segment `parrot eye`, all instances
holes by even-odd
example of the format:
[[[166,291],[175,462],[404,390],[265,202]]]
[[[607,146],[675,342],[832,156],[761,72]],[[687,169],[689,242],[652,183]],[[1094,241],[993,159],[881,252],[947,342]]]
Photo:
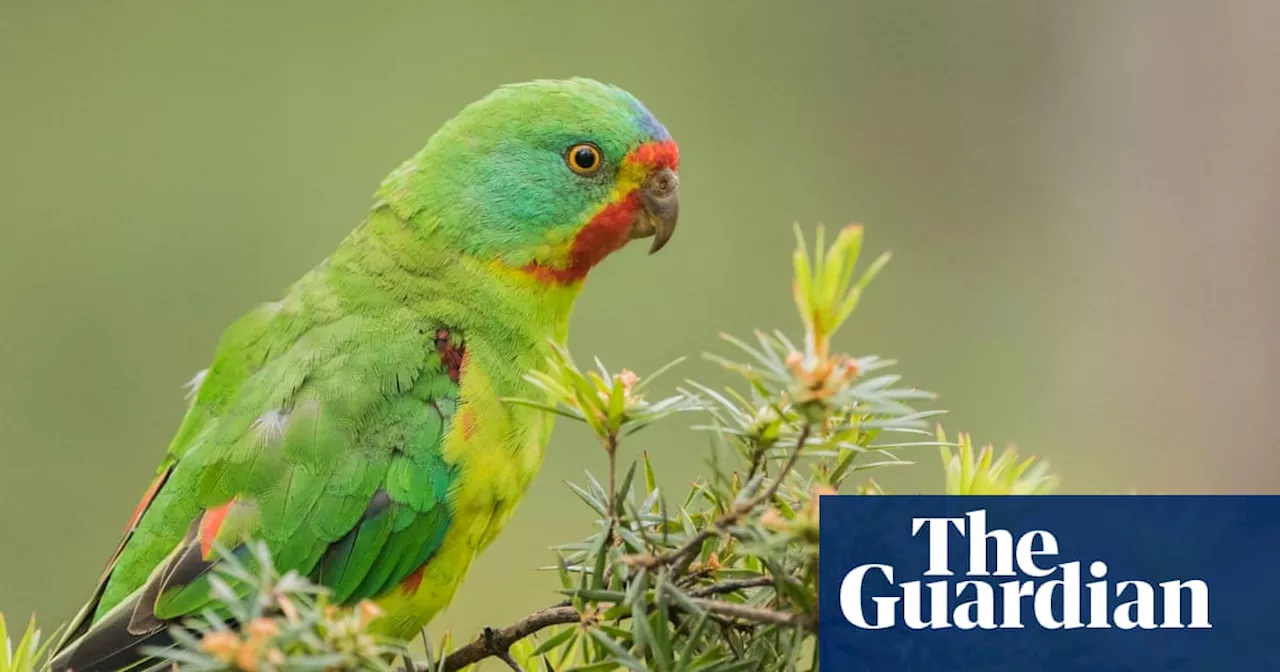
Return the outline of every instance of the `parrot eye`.
[[[597,171],[602,163],[602,157],[600,149],[596,145],[589,143],[582,143],[570,147],[566,155],[566,160],[570,168],[579,175],[588,175]]]

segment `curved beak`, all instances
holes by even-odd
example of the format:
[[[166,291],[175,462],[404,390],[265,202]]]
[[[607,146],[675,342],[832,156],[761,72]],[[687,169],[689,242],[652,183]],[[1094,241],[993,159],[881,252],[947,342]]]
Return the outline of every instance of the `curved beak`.
[[[657,253],[671,238],[676,227],[679,212],[678,175],[669,168],[664,167],[653,171],[645,178],[639,190],[640,199],[643,207],[629,231],[632,239],[652,236],[654,239],[649,254]]]

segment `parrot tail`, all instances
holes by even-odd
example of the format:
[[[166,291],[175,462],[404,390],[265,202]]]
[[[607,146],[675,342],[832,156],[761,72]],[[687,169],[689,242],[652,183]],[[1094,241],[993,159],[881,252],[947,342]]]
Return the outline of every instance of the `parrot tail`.
[[[59,652],[50,663],[49,672],[116,672],[124,670],[143,669],[159,662],[143,652],[144,647],[157,647],[162,648],[172,645],[173,640],[165,626],[147,634],[135,635],[128,632],[129,611],[118,611],[113,613],[96,624],[94,629]],[[124,604],[134,601],[135,597]]]
[[[92,617],[99,602],[110,571],[105,575],[91,602],[81,611],[76,624],[60,644],[49,666],[49,672],[117,672],[121,670],[145,669],[161,663],[142,649],[146,647],[167,647],[174,643],[167,628],[174,621],[161,619],[154,614],[154,606],[163,591],[170,587],[186,585],[210,571],[214,563],[204,559],[197,536],[198,518],[184,540],[157,568],[140,588],[95,621]]]

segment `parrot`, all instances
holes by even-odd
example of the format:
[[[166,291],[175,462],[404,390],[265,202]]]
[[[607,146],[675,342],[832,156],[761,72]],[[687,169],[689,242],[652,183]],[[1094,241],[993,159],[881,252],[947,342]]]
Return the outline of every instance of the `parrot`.
[[[86,605],[71,622],[51,662],[55,672],[114,670],[148,663],[145,647],[173,645],[167,627],[216,605],[209,580],[227,553],[264,543],[279,571],[295,571],[329,590],[333,602],[344,606],[372,600],[382,615],[371,626],[376,633],[405,640],[417,633],[451,601],[473,560],[502,530],[542,465],[554,414],[506,399],[547,397],[525,375],[548,367],[547,343],[566,342],[571,311],[590,269],[632,240],[650,238],[650,255],[662,249],[673,235],[679,215],[679,148],[669,132],[638,99],[620,87],[584,78],[506,84],[465,107],[430,136],[425,146],[381,182],[363,219],[326,258],[286,289],[280,299],[259,305],[232,322],[217,341],[209,366],[189,382],[187,410]]]

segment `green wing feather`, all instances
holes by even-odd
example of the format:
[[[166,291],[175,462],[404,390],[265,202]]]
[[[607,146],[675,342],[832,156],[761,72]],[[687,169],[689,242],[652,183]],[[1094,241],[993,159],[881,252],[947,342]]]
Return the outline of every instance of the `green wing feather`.
[[[456,469],[442,457],[442,445],[457,405],[457,382],[437,348],[438,328],[407,309],[364,307],[369,314],[354,314],[324,293],[306,292],[306,277],[290,296],[306,310],[273,303],[254,311],[229,328],[159,471],[168,474],[126,537],[75,632],[91,632],[115,610],[132,609],[131,632],[154,621],[168,621],[209,608],[208,570],[213,564],[201,526],[202,517],[214,510],[225,516],[216,528],[216,542],[231,548],[251,537],[266,541],[279,568],[295,570],[332,589],[338,603],[384,595],[429,560],[441,544],[451,520],[449,493]]]

